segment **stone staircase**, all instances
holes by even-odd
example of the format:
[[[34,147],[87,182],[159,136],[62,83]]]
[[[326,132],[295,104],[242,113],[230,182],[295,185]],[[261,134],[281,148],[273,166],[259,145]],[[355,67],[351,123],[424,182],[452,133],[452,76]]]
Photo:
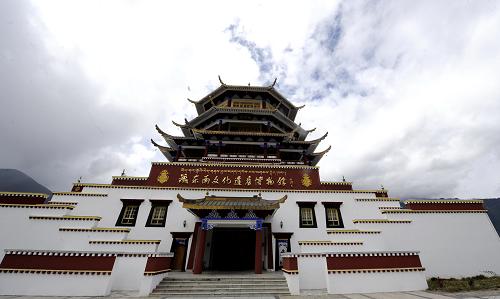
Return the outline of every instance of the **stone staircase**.
[[[257,275],[233,276],[226,275],[222,276],[212,275],[205,275],[175,276],[175,273],[169,273],[174,275],[166,278],[161,282],[152,293],[151,296],[172,297],[188,296],[191,297],[232,297],[243,296],[247,297],[252,296],[267,297],[281,295],[290,295],[285,277],[279,273],[279,275]]]

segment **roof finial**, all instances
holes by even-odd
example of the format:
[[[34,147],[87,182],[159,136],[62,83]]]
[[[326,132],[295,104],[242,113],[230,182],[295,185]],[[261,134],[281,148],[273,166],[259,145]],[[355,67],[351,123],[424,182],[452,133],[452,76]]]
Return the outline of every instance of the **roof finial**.
[[[342,176],[342,181],[345,182],[346,181],[344,176]]]
[[[277,78],[275,78],[271,86],[270,85],[271,88],[274,87],[277,81]]]
[[[250,82],[249,81],[248,86],[250,86]]]
[[[218,75],[219,83],[220,81],[221,85],[225,85],[225,84],[222,80],[220,75]]]
[[[187,99],[190,103],[197,104],[197,102],[192,100],[188,98]]]
[[[385,190],[383,185],[381,185],[381,190]]]
[[[121,174],[121,176],[125,176],[125,170],[124,168]]]
[[[77,181],[77,183],[80,183],[82,179],[82,176],[80,176]]]

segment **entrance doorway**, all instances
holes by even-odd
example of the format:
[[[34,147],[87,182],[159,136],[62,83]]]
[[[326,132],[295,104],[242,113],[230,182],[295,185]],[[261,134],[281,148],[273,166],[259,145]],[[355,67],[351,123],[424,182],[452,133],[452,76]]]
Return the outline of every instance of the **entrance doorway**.
[[[213,230],[210,251],[210,256],[209,269],[220,271],[237,271],[254,270],[255,264],[255,231],[248,228],[214,228]]]

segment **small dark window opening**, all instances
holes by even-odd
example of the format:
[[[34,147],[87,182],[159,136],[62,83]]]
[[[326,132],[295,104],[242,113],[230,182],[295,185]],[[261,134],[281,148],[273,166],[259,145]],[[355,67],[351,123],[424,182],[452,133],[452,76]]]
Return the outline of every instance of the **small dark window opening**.
[[[150,200],[151,204],[151,209],[146,223],[146,227],[165,227],[165,225],[167,217],[168,207],[171,202],[171,200]]]
[[[138,216],[139,208],[143,200],[139,199],[121,199],[122,203],[123,201],[123,206],[121,210],[120,214],[116,223],[116,226],[135,226],[136,221]]]
[[[299,227],[302,228],[316,228],[317,224],[315,214],[314,207],[316,204],[316,202],[296,202],[299,206]]]
[[[344,227],[340,209],[340,204],[341,206],[342,202],[322,202],[325,208],[325,212],[326,226],[328,228],[342,228]]]

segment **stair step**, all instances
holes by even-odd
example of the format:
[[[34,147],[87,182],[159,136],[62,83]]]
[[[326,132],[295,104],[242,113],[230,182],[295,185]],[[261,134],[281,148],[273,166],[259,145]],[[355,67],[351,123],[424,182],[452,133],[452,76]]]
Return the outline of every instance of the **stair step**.
[[[235,296],[253,296],[274,295],[290,295],[290,293],[288,292],[243,292],[239,293],[235,292],[194,292],[185,293],[171,292],[155,292],[151,294],[151,296],[155,296],[159,295],[164,296],[213,296],[223,297],[226,296],[230,297]]]
[[[165,280],[161,282],[164,283],[185,284],[198,284],[202,283],[207,284],[225,284],[230,283],[228,284],[235,283],[245,283],[252,284],[267,283],[271,284],[276,283],[286,282],[285,280],[269,281],[262,281],[242,280],[238,280],[226,281],[222,280],[206,281],[185,281],[169,280]]]
[[[164,284],[158,285],[157,289],[158,288],[173,288],[177,287],[181,288],[198,287],[204,286],[213,287],[223,288],[224,287],[253,287],[251,286],[258,287],[272,287],[274,286],[285,287],[287,286],[286,282],[282,282],[284,283],[274,284],[247,284],[243,283],[239,284],[234,283],[232,284]]]
[[[250,283],[254,284],[265,283],[277,283],[286,282],[286,280],[266,281],[246,280],[231,280],[229,281],[225,280],[221,280],[201,281],[184,280],[186,281],[178,280],[165,280],[160,283],[167,283],[188,284],[198,284],[203,283],[207,284],[220,283],[226,284],[227,283]]]
[[[281,287],[276,287],[272,286],[274,287],[222,287],[224,288],[216,287],[188,287],[184,288],[180,287],[164,288],[157,288],[158,291],[164,290],[167,291],[172,291],[176,290],[181,291],[189,291],[202,290],[207,291],[211,290],[216,291],[221,290],[228,291],[257,290],[288,290],[288,287],[283,286]]]
[[[285,277],[281,276],[265,277],[243,276],[226,276],[199,277],[167,277],[161,281],[150,296],[160,296],[173,297],[177,296],[206,297],[238,297],[245,296],[249,297],[286,295],[290,295],[287,283]]]

